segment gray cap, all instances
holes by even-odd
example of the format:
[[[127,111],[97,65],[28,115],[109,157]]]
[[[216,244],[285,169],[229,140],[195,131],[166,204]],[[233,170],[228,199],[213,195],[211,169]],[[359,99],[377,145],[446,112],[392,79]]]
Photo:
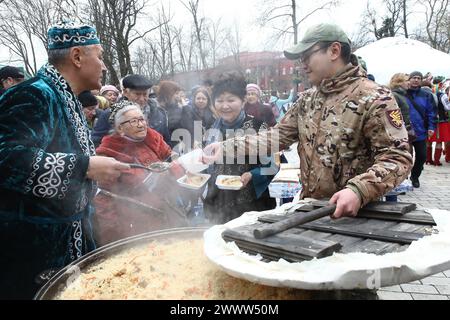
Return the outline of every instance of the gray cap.
[[[153,85],[151,81],[147,78],[145,76],[139,75],[129,75],[124,78],[123,77],[122,84],[123,88],[129,89],[140,90],[145,90],[150,89]]]
[[[291,60],[295,60],[300,58],[302,53],[306,51],[312,47],[319,42],[337,42],[346,43],[350,45],[351,43],[345,32],[338,26],[334,24],[322,23],[309,28],[306,32],[302,40],[295,46],[284,51],[284,55]]]

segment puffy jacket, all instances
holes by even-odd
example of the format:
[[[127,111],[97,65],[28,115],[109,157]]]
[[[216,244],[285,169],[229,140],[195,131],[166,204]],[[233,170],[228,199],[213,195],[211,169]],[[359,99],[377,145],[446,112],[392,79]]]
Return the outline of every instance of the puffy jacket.
[[[427,131],[431,130],[435,131],[436,127],[437,107],[432,94],[428,92],[423,89],[419,88],[420,89],[409,89],[407,92],[407,101],[409,105],[410,113],[410,120],[413,128],[417,136],[416,141],[422,141],[426,140],[428,135]],[[428,124],[426,128],[424,116],[426,117]],[[415,105],[420,108],[420,110],[417,110]],[[414,100],[415,106],[412,102]]]

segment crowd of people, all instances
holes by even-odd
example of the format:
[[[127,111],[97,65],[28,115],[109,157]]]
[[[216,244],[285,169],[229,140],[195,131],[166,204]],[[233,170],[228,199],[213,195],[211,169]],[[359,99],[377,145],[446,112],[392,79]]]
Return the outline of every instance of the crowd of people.
[[[414,71],[409,74],[403,73],[397,73],[391,78],[390,87],[400,108],[403,120],[407,130],[412,151],[415,155],[415,159],[410,178],[414,188],[420,188],[420,183],[419,178],[422,173],[425,164],[440,166],[442,165],[441,160],[442,154],[445,153],[445,161],[450,163],[450,105],[449,98],[450,80],[442,76],[434,77],[429,73],[424,76],[420,71]],[[433,152],[433,143],[434,145],[434,155]]]
[[[274,208],[277,202],[269,196],[268,187],[277,171],[272,154],[297,142],[301,166],[302,198],[329,198],[337,207],[332,217],[354,216],[363,205],[382,196],[410,176],[414,187],[420,187],[419,179],[425,163],[440,165],[441,154],[445,151],[445,161],[450,162],[449,87],[441,76],[432,79],[417,72],[394,74],[389,89],[369,79],[366,71],[351,50],[351,44],[347,36],[337,25],[323,24],[310,28],[298,45],[283,52],[288,59],[299,60],[313,88],[297,95],[293,89],[287,99],[280,99],[278,92],[272,92],[269,103],[263,103],[261,88],[256,84],[246,82],[243,74],[235,71],[222,73],[212,83],[206,82],[193,88],[188,92],[178,83],[166,80],[154,83],[142,75],[127,75],[116,85],[102,85],[102,76],[106,69],[102,59],[103,49],[93,27],[64,22],[49,29],[48,63],[35,76],[27,81],[18,68],[7,67],[0,69],[0,79],[3,89],[0,99],[0,191],[5,200],[0,203],[0,239],[10,244],[1,254],[6,262],[1,275],[0,299],[32,298],[39,286],[34,279],[41,273],[59,269],[96,248],[120,239],[154,230],[190,225],[198,212],[193,209],[202,203],[205,221],[212,224],[226,223],[248,211],[262,211]],[[205,172],[211,176],[207,185],[199,190],[186,190],[175,181],[188,173],[177,158],[195,149],[203,149],[201,161],[209,165]],[[243,187],[238,191],[222,190],[214,183],[219,175],[239,176]],[[157,162],[168,163],[167,169],[157,173],[144,170]],[[432,143],[437,143],[432,157]]]

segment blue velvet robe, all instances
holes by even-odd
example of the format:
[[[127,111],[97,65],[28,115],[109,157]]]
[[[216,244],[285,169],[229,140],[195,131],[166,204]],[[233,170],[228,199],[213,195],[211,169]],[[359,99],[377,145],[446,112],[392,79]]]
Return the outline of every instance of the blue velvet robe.
[[[47,64],[38,72],[37,76],[8,90],[0,99],[0,242],[4,244],[0,253],[2,268],[0,274],[0,299],[16,298],[23,299],[32,298],[39,286],[34,281],[35,276],[44,270],[61,268],[95,248],[92,235],[90,220],[93,210],[91,203],[96,187],[92,181],[86,178],[90,155],[95,155],[95,150],[80,103],[71,90],[69,85],[53,66]]]

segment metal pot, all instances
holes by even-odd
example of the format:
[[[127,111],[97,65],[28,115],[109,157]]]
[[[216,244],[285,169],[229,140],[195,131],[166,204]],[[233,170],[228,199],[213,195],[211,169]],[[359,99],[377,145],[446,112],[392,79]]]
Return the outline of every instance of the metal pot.
[[[192,238],[200,238],[207,229],[206,227],[199,227],[195,228],[178,228],[155,231],[132,237],[114,242],[99,248],[93,251],[79,259],[73,262],[55,274],[38,292],[33,299],[38,300],[51,300],[57,297],[65,289],[67,284],[85,270],[91,266],[109,258],[118,253],[127,249],[156,240],[169,240],[173,239],[180,240]]]

